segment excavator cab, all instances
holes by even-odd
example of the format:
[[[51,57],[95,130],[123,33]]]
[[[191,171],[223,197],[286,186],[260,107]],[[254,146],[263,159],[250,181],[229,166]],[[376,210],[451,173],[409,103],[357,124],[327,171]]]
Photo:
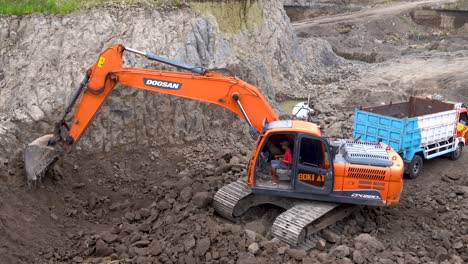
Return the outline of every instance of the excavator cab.
[[[327,140],[315,134],[308,131],[292,131],[292,121],[277,121],[272,123],[267,131],[258,144],[258,156],[255,164],[254,173],[254,177],[253,190],[259,192],[277,192],[284,196],[293,196],[297,198],[307,198],[301,196],[309,194],[326,194],[331,192],[333,188],[334,176],[332,163],[331,148]],[[277,162],[274,156],[285,154],[280,145],[283,142],[289,142],[288,146],[292,154],[293,158],[292,164],[283,166],[276,169],[277,183],[275,181],[274,172],[272,168],[272,163]]]

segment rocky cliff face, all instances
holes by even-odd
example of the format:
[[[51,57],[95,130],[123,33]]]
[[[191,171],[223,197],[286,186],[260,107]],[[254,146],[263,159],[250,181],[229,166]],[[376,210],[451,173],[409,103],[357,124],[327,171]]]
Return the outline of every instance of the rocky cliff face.
[[[85,10],[64,16],[54,16],[38,14],[19,17],[0,15],[0,176],[6,176],[20,162],[23,149],[27,143],[40,135],[52,132],[54,122],[59,119],[65,106],[88,67],[92,65],[101,51],[111,44],[118,43],[196,65],[201,65],[228,75],[233,74],[259,87],[274,106],[276,97],[302,96],[311,80],[323,77],[317,66],[339,64],[340,60],[335,57],[328,45],[311,39],[305,44],[310,52],[303,52],[293,32],[282,5],[276,1],[241,1],[221,4],[199,3],[189,8],[163,12],[142,7],[127,9],[112,8]],[[156,147],[189,142],[210,138],[245,138],[246,125],[232,113],[213,105],[139,90],[127,87],[117,87],[113,92],[78,145],[77,150],[108,151],[116,147],[129,150],[148,145]],[[125,59],[126,66],[161,68],[170,68],[129,54]]]

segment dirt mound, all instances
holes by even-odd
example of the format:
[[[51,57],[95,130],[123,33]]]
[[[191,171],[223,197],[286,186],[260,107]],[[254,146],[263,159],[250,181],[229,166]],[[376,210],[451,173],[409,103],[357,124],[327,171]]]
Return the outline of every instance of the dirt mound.
[[[245,150],[238,155],[236,149],[226,147],[223,151],[203,145],[189,147],[196,151],[186,152],[187,148],[166,149],[163,155],[155,152],[135,151],[130,155],[141,162],[128,158],[130,153],[122,152],[104,156],[73,157],[74,163],[65,162],[60,165],[61,169],[49,177],[41,188],[30,192],[23,188],[14,190],[1,189],[3,199],[1,206],[2,254],[9,263],[107,263],[115,259],[122,263],[138,263],[171,262],[198,263],[202,262],[225,263],[303,262],[308,263],[376,263],[415,263],[447,260],[451,263],[461,263],[468,260],[467,245],[468,182],[463,175],[468,155],[456,162],[443,158],[427,162],[424,174],[418,179],[406,182],[403,197],[399,206],[391,209],[363,208],[347,218],[322,232],[323,240],[310,252],[295,251],[269,235],[270,222],[280,211],[268,206],[252,209],[239,224],[230,223],[214,214],[210,204],[212,197],[218,188],[245,175],[247,159]]]

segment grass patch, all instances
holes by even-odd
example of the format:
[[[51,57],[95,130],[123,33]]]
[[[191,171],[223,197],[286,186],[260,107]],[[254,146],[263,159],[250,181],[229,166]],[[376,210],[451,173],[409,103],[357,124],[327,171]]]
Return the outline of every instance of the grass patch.
[[[7,14],[22,15],[24,14],[37,13],[66,14],[78,9],[81,7],[81,1],[71,0],[0,0],[0,14]]]
[[[296,104],[303,102],[307,102],[307,99],[300,100],[296,99],[297,100],[286,100],[280,103],[280,105],[281,109],[290,114],[295,106],[296,106]]]
[[[0,14],[5,14],[22,15],[34,13],[65,14],[84,8],[90,8],[104,6],[142,5],[145,5],[157,8],[179,8],[186,5],[187,0],[0,0]]]

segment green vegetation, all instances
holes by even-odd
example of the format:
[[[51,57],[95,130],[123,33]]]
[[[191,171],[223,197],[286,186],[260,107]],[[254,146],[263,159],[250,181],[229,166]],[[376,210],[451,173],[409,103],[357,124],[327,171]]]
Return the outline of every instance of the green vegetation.
[[[245,30],[252,31],[256,28],[261,27],[263,24],[264,19],[263,12],[263,0],[239,0],[237,1],[191,1],[190,6],[201,13],[213,15],[217,20],[220,30],[226,33],[236,34]]]
[[[295,99],[297,100],[290,99],[292,100],[286,100],[280,103],[281,109],[288,113],[292,113],[292,111],[295,105],[302,102],[307,102],[307,99],[299,100]]]
[[[453,3],[444,4],[442,5],[442,9],[451,10],[468,11],[468,0],[459,0]]]
[[[67,14],[79,9],[96,7],[101,6],[141,5],[142,4],[159,8],[178,8],[185,5],[187,1],[181,0],[0,0],[0,14],[8,14],[21,15],[33,13]]]
[[[72,0],[0,0],[0,14],[12,14],[19,15],[32,13],[37,12],[45,13],[44,12],[56,14],[63,14],[72,12],[80,7],[80,1]]]
[[[236,0],[232,1],[220,0],[212,0],[208,1],[200,0],[0,0],[0,14],[7,14],[22,15],[34,13],[63,14],[67,14],[77,10],[97,7],[143,5],[158,9],[171,9],[189,6],[201,13],[213,15],[216,19],[218,23],[220,31],[232,34],[237,34],[245,30],[252,31],[256,28],[262,27],[264,19],[263,12],[263,0]]]

